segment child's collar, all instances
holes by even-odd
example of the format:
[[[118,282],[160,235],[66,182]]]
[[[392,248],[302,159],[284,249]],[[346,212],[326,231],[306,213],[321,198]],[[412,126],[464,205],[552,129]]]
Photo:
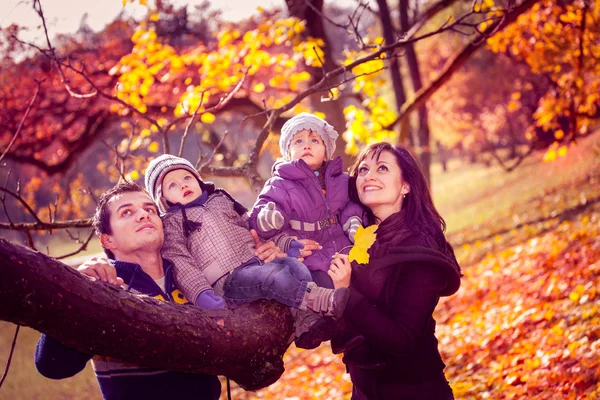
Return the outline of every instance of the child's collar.
[[[209,194],[208,191],[203,191],[201,195],[197,198],[190,202],[184,205],[183,205],[179,203],[172,205],[167,209],[167,213],[172,212],[170,211],[180,210],[182,207],[187,208],[202,206],[208,199]]]

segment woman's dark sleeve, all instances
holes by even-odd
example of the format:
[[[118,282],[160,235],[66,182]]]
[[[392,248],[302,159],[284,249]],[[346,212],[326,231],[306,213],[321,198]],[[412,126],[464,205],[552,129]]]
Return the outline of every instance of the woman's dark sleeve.
[[[438,291],[445,286],[445,277],[436,266],[425,264],[407,263],[397,268],[402,268],[401,273],[397,275],[398,280],[393,298],[393,303],[389,305],[392,312],[387,313],[378,308],[376,304],[365,297],[358,291],[350,287],[350,298],[343,317],[359,331],[372,346],[379,347],[382,351],[397,353],[405,353],[414,347],[431,320],[433,311],[439,300]]]
[[[39,373],[47,378],[54,379],[61,379],[71,377],[83,370],[86,364],[92,357],[92,355],[85,354],[64,345],[60,342],[42,333],[36,347],[34,357],[35,365]]]

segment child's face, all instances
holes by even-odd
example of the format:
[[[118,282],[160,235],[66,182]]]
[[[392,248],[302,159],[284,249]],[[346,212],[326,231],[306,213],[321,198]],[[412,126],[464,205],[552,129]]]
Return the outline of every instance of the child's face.
[[[163,179],[162,186],[162,196],[168,201],[174,204],[179,203],[186,204],[198,198],[202,193],[199,183],[195,176],[190,172],[184,169],[179,169],[168,172]]]
[[[326,156],[326,148],[322,140],[318,134],[309,130],[303,130],[296,133],[293,137],[289,148],[291,160],[296,160],[303,159],[313,171],[321,167]]]

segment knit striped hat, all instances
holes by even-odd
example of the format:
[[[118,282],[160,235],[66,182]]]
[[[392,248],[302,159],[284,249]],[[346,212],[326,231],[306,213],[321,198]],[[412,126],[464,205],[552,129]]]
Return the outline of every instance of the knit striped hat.
[[[201,184],[203,183],[198,172],[188,160],[168,154],[164,154],[150,162],[146,170],[145,179],[145,186],[152,199],[157,205],[161,213],[165,213],[169,207],[162,195],[162,182],[165,176],[171,171],[179,169],[185,169],[195,176]]]
[[[300,113],[287,121],[282,127],[279,144],[282,157],[287,161],[290,161],[289,154],[289,149],[293,136],[297,133],[303,130],[309,130],[318,134],[324,142],[326,149],[327,159],[331,159],[336,147],[336,140],[339,135],[337,131],[328,123],[324,120],[310,113]]]

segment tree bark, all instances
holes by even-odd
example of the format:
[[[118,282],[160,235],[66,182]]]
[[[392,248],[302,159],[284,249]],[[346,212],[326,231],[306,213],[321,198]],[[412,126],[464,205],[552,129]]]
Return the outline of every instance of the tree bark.
[[[305,35],[322,39],[325,44],[322,49],[324,54],[323,67],[308,67],[308,70],[311,75],[310,85],[314,85],[322,80],[326,72],[339,68],[334,59],[331,43],[325,31],[322,14],[323,12],[323,0],[286,0],[290,15],[306,21],[306,26]],[[346,141],[340,136],[346,129],[346,123],[343,111],[343,105],[340,99],[322,102],[320,98],[328,93],[321,91],[310,95],[309,98],[313,110],[323,112],[326,116],[327,122],[334,126],[336,130],[340,135],[337,141],[337,146],[333,156],[341,156],[345,167],[349,166],[352,160],[351,156],[345,153]],[[335,83],[339,82],[339,78],[335,78],[335,82],[331,82],[331,87]],[[308,6],[309,1],[313,7]]]
[[[389,69],[392,81],[392,84],[395,96],[397,113],[400,113],[403,105],[406,101],[406,97],[401,74],[399,60],[395,55],[395,50],[387,52],[390,62],[390,67]],[[391,18],[391,13],[388,5],[387,0],[377,0],[379,11],[379,15],[382,26],[384,40],[386,44],[390,44],[396,42],[395,31]],[[413,145],[414,142],[410,133],[410,128],[408,124],[406,124],[400,128],[399,142],[405,142],[407,138]]]
[[[148,367],[194,373],[226,375],[247,390],[256,390],[274,383],[284,371],[282,357],[291,341],[293,322],[288,308],[275,302],[260,301],[233,309],[219,310],[202,310],[193,306],[160,301],[147,296],[133,295],[123,289],[99,281],[93,282],[69,267],[45,255],[0,239],[0,319],[21,325],[30,326],[84,353],[113,357]]]
[[[431,161],[430,132],[428,122],[428,116],[426,104],[424,101],[418,109],[418,116],[419,126],[418,131],[414,133],[413,144],[417,151],[426,180],[430,185],[430,169]],[[415,50],[413,43],[408,43],[406,47],[406,58],[409,71],[411,78],[414,93],[417,93],[423,87],[422,83],[419,65]],[[400,29],[403,34],[407,32],[411,27],[409,20],[408,10],[409,6],[408,0],[399,0],[399,9]]]

